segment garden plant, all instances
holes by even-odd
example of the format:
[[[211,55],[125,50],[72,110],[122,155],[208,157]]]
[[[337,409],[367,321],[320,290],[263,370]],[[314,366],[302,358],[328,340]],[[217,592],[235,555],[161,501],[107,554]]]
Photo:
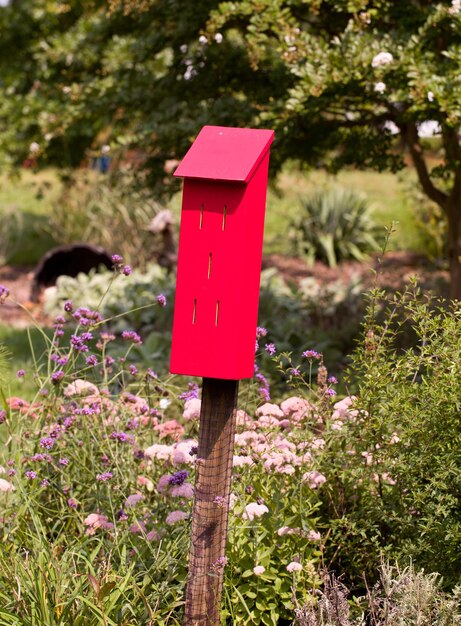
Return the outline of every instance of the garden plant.
[[[258,366],[254,379],[240,389],[227,559],[215,566],[224,568],[223,623],[249,625],[361,624],[364,619],[401,619],[401,624],[415,624],[402,597],[409,593],[422,625],[454,625],[459,617],[459,544],[457,494],[461,466],[456,444],[459,433],[459,305],[424,298],[413,283],[396,298],[377,291],[371,293],[361,339],[344,382],[350,394],[337,396],[338,380],[327,372],[322,355],[314,346],[301,354],[279,352],[265,328],[258,328]],[[128,326],[112,332],[108,320],[95,308],[77,307],[68,299],[56,317],[46,353],[36,357],[34,370],[16,371],[16,378],[33,378],[37,391],[33,398],[9,397],[7,360],[3,354],[0,415],[2,516],[0,561],[1,619],[3,624],[180,624],[182,619],[195,465],[200,394],[196,381],[157,373],[155,360],[147,367],[131,357],[142,347],[142,337]],[[262,355],[272,355],[273,365],[292,390],[275,397],[264,373]],[[372,590],[380,575],[387,580],[382,558],[405,567],[395,592],[385,586]],[[324,612],[336,576],[343,598],[344,616]],[[404,327],[409,327],[415,339],[406,350],[400,349],[395,340]],[[115,259],[120,271],[113,274],[113,284],[132,279],[120,257]],[[160,292],[150,305],[159,311],[168,310],[170,302]],[[2,286],[0,299],[13,296]],[[426,596],[415,595],[424,583]]]

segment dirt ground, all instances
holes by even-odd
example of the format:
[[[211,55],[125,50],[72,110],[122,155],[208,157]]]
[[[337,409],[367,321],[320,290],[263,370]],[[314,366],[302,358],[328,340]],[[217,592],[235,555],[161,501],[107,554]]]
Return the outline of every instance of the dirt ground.
[[[373,269],[378,273],[378,286],[392,290],[402,289],[410,277],[416,275],[423,289],[447,297],[448,293],[448,272],[431,263],[422,256],[404,252],[388,252],[380,264],[377,256],[364,263],[351,261],[342,263],[337,268],[330,268],[321,263],[315,263],[313,267],[308,267],[302,259],[273,255],[264,256],[263,268],[276,267],[286,280],[297,282],[307,276],[311,276],[324,283],[340,280],[346,283],[358,276],[365,287],[373,286],[374,279]],[[41,304],[30,303],[30,291],[34,267],[5,266],[0,267],[0,283],[8,288],[11,296],[0,307],[0,323],[20,327],[24,327],[31,324],[31,316],[40,323],[47,323]]]

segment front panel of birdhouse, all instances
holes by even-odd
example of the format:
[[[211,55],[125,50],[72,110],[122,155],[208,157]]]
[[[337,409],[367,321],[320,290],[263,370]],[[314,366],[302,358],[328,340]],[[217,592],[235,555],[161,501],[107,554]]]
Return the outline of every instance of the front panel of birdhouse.
[[[176,293],[170,368],[172,373],[184,374],[211,378],[238,379],[252,377],[254,372],[255,339],[257,322],[269,151],[267,149],[258,162],[249,182],[192,178],[185,177],[180,233]]]

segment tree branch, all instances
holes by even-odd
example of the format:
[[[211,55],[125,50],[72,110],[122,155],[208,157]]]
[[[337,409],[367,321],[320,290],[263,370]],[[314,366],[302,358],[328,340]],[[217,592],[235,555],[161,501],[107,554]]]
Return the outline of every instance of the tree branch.
[[[408,146],[412,160],[416,170],[420,184],[428,197],[444,209],[448,196],[434,185],[430,177],[422,148],[419,139],[416,124],[413,122],[407,122],[400,126],[403,138]]]

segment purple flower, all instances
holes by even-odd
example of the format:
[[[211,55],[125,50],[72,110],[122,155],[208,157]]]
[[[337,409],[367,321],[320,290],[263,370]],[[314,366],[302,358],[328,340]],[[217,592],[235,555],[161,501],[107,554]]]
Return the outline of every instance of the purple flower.
[[[267,335],[267,329],[263,327],[259,327],[259,325],[256,330],[256,336],[258,339]]]
[[[78,501],[74,498],[70,497],[67,501],[68,506],[71,508],[76,509],[78,506]]]
[[[121,334],[122,339],[126,341],[131,341],[135,344],[141,345],[142,343],[141,337],[134,331],[130,330],[126,330],[128,331],[123,331]]]
[[[110,367],[114,362],[115,361],[113,357],[109,355],[108,354],[105,358],[105,365],[108,367]]]
[[[12,469],[8,470],[8,476],[11,477],[15,475],[16,475],[16,471],[15,469]]]
[[[129,420],[128,420],[126,424],[126,428],[129,430],[135,430],[138,428],[139,424],[139,420],[138,420],[134,418]]]
[[[133,435],[120,431],[119,432],[113,431],[110,435],[111,440],[112,439],[117,440],[123,443],[126,442],[132,444],[134,443],[134,439]]]
[[[37,473],[34,471],[30,470],[25,472],[25,477],[30,480],[34,480],[37,476]]]
[[[319,359],[322,357],[321,353],[318,352],[314,350],[307,350],[302,353],[302,356],[309,359]]]
[[[336,395],[337,392],[333,389],[329,388],[325,390],[325,395],[332,397]]]
[[[64,316],[58,315],[54,320],[54,326],[56,327],[60,327],[64,324],[66,323],[66,318],[65,320]]]
[[[76,335],[72,335],[71,338],[71,344],[77,352],[86,352],[88,351],[88,347],[84,342],[84,340],[80,337]]]
[[[4,423],[6,419],[7,415],[7,411],[5,409],[1,409],[0,412],[0,424]]]
[[[25,370],[21,369],[17,371],[16,376],[18,378],[23,378],[25,375]]]
[[[112,262],[114,265],[118,265],[122,263],[123,259],[123,257],[122,256],[117,254],[113,254],[111,258]]]
[[[96,480],[103,482],[106,482],[110,480],[113,476],[114,475],[110,472],[108,471],[100,474],[96,475]]]
[[[3,303],[10,293],[8,288],[1,284],[0,285],[0,303]]]
[[[338,381],[335,376],[330,376],[328,379],[328,383],[333,384],[337,384],[338,382]]]
[[[58,370],[51,375],[51,380],[53,384],[57,384],[62,381],[65,375],[65,374],[63,370]]]
[[[150,378],[154,379],[158,379],[158,375],[150,368],[147,369],[147,374]]]
[[[167,303],[167,302],[166,298],[164,294],[159,294],[156,299],[158,304],[162,307],[165,307]]]
[[[45,437],[40,440],[40,446],[45,449],[50,450],[54,447],[55,443],[55,441],[53,438],[49,437]]]
[[[266,353],[267,351],[271,357],[272,356],[276,353],[276,348],[275,344],[271,343],[267,344],[265,346]]]
[[[44,479],[41,481],[41,485],[44,489],[45,488],[50,485],[50,483],[48,479]]]
[[[302,375],[299,369],[300,368],[294,367],[296,368],[292,368],[289,370],[291,375],[295,377]]]
[[[138,372],[138,368],[134,365],[130,365],[129,367],[129,371],[132,376],[136,376]]]
[[[59,464],[63,466],[67,466],[69,463],[69,459],[65,457],[59,459]]]
[[[73,305],[72,301],[69,300],[64,303],[64,310],[67,312],[72,312],[73,310]]]
[[[98,362],[97,357],[94,355],[89,355],[86,359],[86,364],[92,366],[96,366]]]
[[[122,273],[126,276],[127,276],[131,275],[132,271],[132,269],[129,265],[125,265],[123,268]]]
[[[40,462],[45,461],[49,462],[52,460],[50,455],[46,454],[38,453],[31,457],[30,460],[33,462]],[[54,441],[52,439],[53,443],[54,445]]]
[[[171,476],[169,480],[169,484],[179,486],[183,484],[187,479],[190,473],[186,470],[180,470]]]
[[[189,389],[178,396],[178,399],[185,400],[187,401],[193,399],[197,399],[199,396],[199,386],[195,383],[189,383],[188,385]]]
[[[93,334],[90,332],[86,331],[81,334],[81,339],[84,341],[91,341],[93,338]]]

